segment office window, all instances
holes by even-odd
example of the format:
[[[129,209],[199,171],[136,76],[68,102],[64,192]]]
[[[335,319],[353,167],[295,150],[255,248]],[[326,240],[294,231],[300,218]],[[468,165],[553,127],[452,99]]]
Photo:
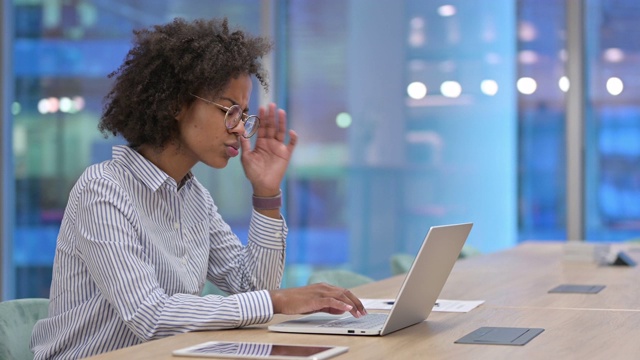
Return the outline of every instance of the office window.
[[[314,269],[345,267],[379,279],[390,274],[389,256],[398,252],[414,253],[430,226],[453,222],[474,221],[476,225],[468,243],[488,252],[513,245],[515,237],[515,150],[514,45],[515,13],[512,1],[455,2],[447,6],[433,2],[383,0],[372,6],[369,1],[290,1],[272,2],[277,9],[276,32],[277,69],[274,99],[285,105],[292,126],[302,137],[284,186],[290,234],[284,286],[303,285]],[[56,237],[69,190],[86,166],[110,157],[110,147],[122,141],[102,138],[96,129],[103,98],[111,83],[105,76],[119,65],[129,48],[132,29],[170,20],[174,15],[188,18],[227,15],[232,23],[260,33],[265,10],[252,1],[142,1],[28,2],[14,1],[15,19],[15,85],[12,103],[16,199],[12,265],[8,270],[15,279],[14,297],[47,296]],[[246,236],[249,194],[239,162],[233,162],[221,173],[199,165],[193,171],[211,192],[225,218],[242,239]]]
[[[292,0],[287,7],[287,76],[286,101],[293,127],[301,134],[301,140],[288,179],[289,198],[288,217],[291,230],[288,268],[293,282],[302,283],[313,269],[343,267],[377,278],[389,275],[389,257],[395,253],[414,253],[431,225],[472,220],[476,224],[468,242],[486,252],[514,245],[516,235],[515,119],[514,64],[515,9],[513,1],[454,1],[447,5],[432,1],[342,1],[316,1]]]
[[[565,72],[566,52],[565,47],[566,15],[564,3],[559,1],[550,1],[520,0],[518,4],[517,42],[518,46],[517,62],[518,74],[515,90],[518,96],[518,216],[519,239],[556,240],[566,239],[566,175],[565,136],[566,103],[565,94],[569,85]]]
[[[598,0],[589,2],[586,11],[586,65],[588,77],[587,92],[589,108],[585,134],[585,235],[589,241],[617,241],[640,237],[640,137],[640,104],[637,99],[640,87],[636,69],[640,53],[640,42],[635,35],[640,31],[640,3],[632,0]]]
[[[284,286],[303,285],[314,269],[344,267],[378,279],[388,275],[390,254],[415,252],[430,225],[470,221],[476,223],[467,243],[485,252],[496,251],[526,239],[566,239],[565,103],[566,17],[564,2],[525,0],[434,1],[356,0],[207,1],[203,0],[54,2],[13,0],[13,72],[13,98],[2,101],[11,110],[15,203],[4,206],[15,211],[12,242],[12,263],[3,265],[16,284],[9,297],[47,296],[56,237],[69,190],[86,166],[110,157],[111,146],[122,141],[102,138],[96,128],[104,97],[111,83],[105,76],[119,65],[130,46],[131,30],[182,16],[188,18],[222,16],[256,34],[263,31],[267,12],[276,14],[271,23],[276,47],[271,97],[288,111],[290,124],[302,137],[283,186],[286,202],[284,209],[290,229]],[[639,109],[632,99],[638,85],[633,68],[639,49],[634,37],[640,7],[632,0],[588,1],[586,38],[588,85],[585,188],[586,236],[589,241],[628,239],[639,235],[640,200],[635,165],[640,155],[637,144]],[[222,214],[241,238],[246,238],[250,190],[237,160],[220,172],[198,165],[193,171],[211,192]],[[256,108],[261,94],[253,94],[251,108]]]
[[[586,103],[584,125],[584,200],[584,238],[589,241],[620,241],[640,236],[640,197],[637,164],[640,154],[638,144],[640,124],[640,113],[634,97],[639,85],[634,67],[640,51],[640,45],[631,34],[639,30],[640,5],[634,0],[598,0],[585,2]],[[519,0],[518,5],[518,90],[519,136],[518,147],[519,239],[558,240],[567,239],[566,225],[567,205],[565,138],[566,92],[571,85],[565,71],[566,59],[566,11],[564,2],[543,2],[532,0]]]
[[[2,264],[15,285],[5,297],[48,297],[56,238],[70,189],[87,165],[111,158],[111,146],[124,142],[116,138],[104,139],[97,129],[104,98],[112,82],[106,76],[119,66],[130,47],[133,29],[166,22],[177,16],[188,18],[227,16],[230,22],[258,35],[261,28],[261,8],[253,1],[157,1],[149,0],[127,1],[28,1],[14,0],[13,5],[15,37],[13,43],[14,99],[3,99],[12,108],[13,156],[15,180],[15,205],[6,207],[15,211],[14,237],[3,241],[12,241],[12,264]],[[243,223],[250,210],[250,190],[248,199],[246,188],[235,186],[237,178],[242,177],[242,169],[235,165],[221,172],[199,166],[194,170],[201,181],[210,189],[227,220],[232,224]],[[259,96],[255,90],[250,108],[257,108]],[[239,227],[240,235],[247,232]]]

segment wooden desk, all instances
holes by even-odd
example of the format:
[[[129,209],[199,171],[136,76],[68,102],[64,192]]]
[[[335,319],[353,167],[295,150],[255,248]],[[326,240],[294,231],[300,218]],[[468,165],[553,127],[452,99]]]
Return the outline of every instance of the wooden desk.
[[[640,310],[640,267],[602,266],[594,264],[565,261],[563,257],[563,243],[540,242],[542,243],[525,243],[506,251],[469,258],[457,262],[439,298],[462,300],[485,300],[487,306],[558,308]],[[547,291],[561,284],[577,284],[606,285],[599,294],[551,294]],[[640,263],[640,253],[636,245],[624,249]],[[617,246],[616,251],[623,247]]]
[[[269,332],[264,325],[241,329],[190,333],[167,338],[97,356],[90,359],[114,360],[129,359],[143,360],[178,359],[170,354],[173,350],[211,340],[226,340],[348,346],[350,351],[337,359],[412,359],[426,358],[449,359],[588,359],[632,359],[638,355],[637,334],[640,327],[640,312],[545,309],[528,309],[480,307],[468,313],[432,313],[427,321],[382,337],[292,334]],[[546,330],[524,346],[478,345],[457,344],[453,341],[482,326],[538,327]],[[277,317],[279,322],[284,317]]]
[[[459,260],[455,265],[439,298],[457,300],[485,300],[484,307],[549,308],[601,309],[612,310],[640,310],[640,267],[600,266],[593,264],[564,261],[562,243],[542,242],[538,243],[525,243],[505,251]],[[355,294],[364,298],[392,298],[396,296],[405,275],[401,275],[386,279],[354,289]],[[551,294],[547,291],[561,284],[597,284],[606,286],[599,294]],[[628,247],[627,252],[640,262],[640,251]]]
[[[456,264],[440,298],[462,300],[486,300],[486,303],[468,313],[431,313],[427,321],[382,337],[289,334],[268,332],[268,324],[233,330],[198,332],[179,335],[100,355],[91,359],[178,359],[170,354],[173,350],[211,340],[226,340],[350,346],[349,352],[338,357],[342,359],[409,359],[431,357],[442,359],[545,359],[553,358],[592,359],[602,358],[615,359],[636,358],[638,353],[637,336],[640,323],[640,287],[636,286],[640,273],[637,268],[609,267],[562,262],[562,244],[546,243],[528,243],[506,251],[462,260]],[[533,327],[546,330],[524,346],[475,345],[455,344],[454,341],[482,326]],[[397,276],[353,289],[354,293],[363,298],[382,298],[395,297],[404,276]],[[567,294],[547,294],[548,290],[562,283],[602,284],[608,286],[597,295]],[[275,323],[291,317],[279,315],[274,318]]]

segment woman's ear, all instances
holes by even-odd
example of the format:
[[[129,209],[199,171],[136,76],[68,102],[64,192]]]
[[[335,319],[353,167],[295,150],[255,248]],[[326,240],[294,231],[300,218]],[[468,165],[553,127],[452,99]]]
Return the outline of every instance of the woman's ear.
[[[174,113],[174,117],[177,121],[181,121],[184,117],[188,110],[188,106],[185,104],[180,105],[178,108]]]

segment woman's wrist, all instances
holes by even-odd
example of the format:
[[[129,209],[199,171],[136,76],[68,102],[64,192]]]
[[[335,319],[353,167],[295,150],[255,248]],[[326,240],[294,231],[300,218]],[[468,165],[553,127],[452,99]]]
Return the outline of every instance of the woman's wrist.
[[[282,206],[282,193],[280,189],[276,195],[268,196],[259,196],[255,194],[252,196],[252,200],[253,208],[257,210],[268,210],[277,209]]]

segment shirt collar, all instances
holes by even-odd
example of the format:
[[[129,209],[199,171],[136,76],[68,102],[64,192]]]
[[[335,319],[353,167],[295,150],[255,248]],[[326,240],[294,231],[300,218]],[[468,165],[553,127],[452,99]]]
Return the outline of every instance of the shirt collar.
[[[131,173],[154,192],[160,188],[165,183],[169,184],[177,190],[183,186],[191,183],[193,175],[190,170],[182,180],[179,187],[175,180],[158,167],[129,146],[123,145],[117,145],[112,147],[112,156],[113,160],[122,164],[131,170]]]

